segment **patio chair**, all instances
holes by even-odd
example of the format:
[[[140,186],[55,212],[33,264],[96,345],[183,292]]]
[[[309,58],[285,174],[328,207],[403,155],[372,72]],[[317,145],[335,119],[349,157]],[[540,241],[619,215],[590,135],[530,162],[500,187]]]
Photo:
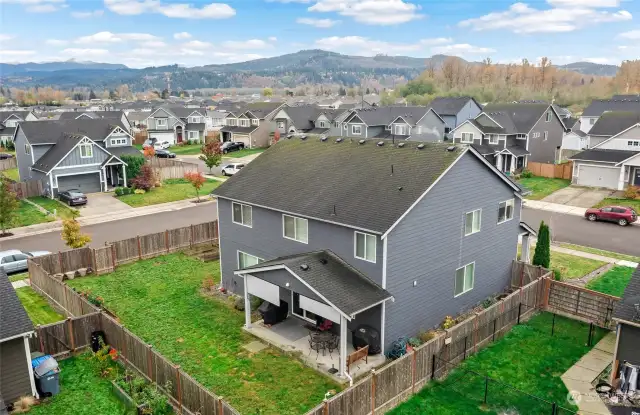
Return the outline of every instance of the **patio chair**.
[[[319,355],[319,350],[324,349],[324,345],[322,341],[319,341],[314,338],[314,336],[309,336],[309,348],[310,346],[309,357],[312,350],[315,350],[317,354],[316,356],[316,360],[318,359]]]
[[[334,334],[329,341],[326,342],[326,346],[330,354],[331,359],[332,357],[332,351],[337,350],[339,347],[339,336],[338,336]]]

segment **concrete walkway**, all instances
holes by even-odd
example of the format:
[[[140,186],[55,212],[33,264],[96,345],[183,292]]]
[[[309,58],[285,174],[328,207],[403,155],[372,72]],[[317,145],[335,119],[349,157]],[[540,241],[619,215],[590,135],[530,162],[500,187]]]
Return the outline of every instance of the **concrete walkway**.
[[[586,208],[582,207],[566,205],[555,203],[533,200],[523,199],[524,207],[533,209],[549,211],[553,212],[573,215],[580,216],[584,216]]]
[[[638,263],[624,260],[617,259],[600,255],[587,252],[579,251],[559,246],[552,244],[551,249],[552,251],[571,255],[613,264],[623,266],[635,268],[638,266]]]
[[[16,289],[29,286],[28,279],[23,279],[25,280],[21,280],[15,281],[11,283],[14,289]]]
[[[610,415],[610,412],[597,393],[592,383],[612,362],[616,338],[615,333],[609,333],[588,353],[566,372],[561,377],[575,403],[579,408],[581,413],[592,415],[593,414]]]

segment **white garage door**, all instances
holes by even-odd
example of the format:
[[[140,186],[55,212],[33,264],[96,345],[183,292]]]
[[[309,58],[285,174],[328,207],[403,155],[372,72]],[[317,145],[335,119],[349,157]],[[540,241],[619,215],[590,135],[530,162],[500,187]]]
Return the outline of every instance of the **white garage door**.
[[[600,166],[584,165],[578,165],[578,175],[577,184],[583,186],[596,187],[600,187],[612,189],[617,189],[620,172],[620,168],[612,168]]]
[[[167,141],[173,145],[174,143],[175,145],[175,139],[174,132],[150,132],[149,135],[150,138],[155,138],[158,142],[162,142]]]
[[[233,134],[233,141],[237,142],[241,142],[244,143],[246,148],[249,148],[250,146],[250,137],[249,135],[241,134]]]

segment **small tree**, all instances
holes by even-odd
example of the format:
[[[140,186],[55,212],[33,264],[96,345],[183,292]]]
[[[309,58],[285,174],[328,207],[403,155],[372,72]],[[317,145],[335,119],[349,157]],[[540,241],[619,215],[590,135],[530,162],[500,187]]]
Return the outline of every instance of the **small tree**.
[[[272,88],[267,87],[265,88],[264,88],[262,93],[264,97],[271,97],[273,95],[273,91]]]
[[[144,147],[143,153],[146,158],[151,158],[155,156],[155,149],[153,146],[149,146],[145,148]]]
[[[140,155],[127,154],[121,156],[122,161],[123,161],[127,164],[126,169],[126,174],[129,179],[133,179],[139,175],[141,167],[146,163],[145,158]]]
[[[535,249],[534,256],[532,262],[533,265],[541,266],[548,269],[550,265],[550,231],[548,226],[542,220],[538,231],[537,242]]]
[[[275,144],[280,140],[280,133],[277,129],[274,133],[273,140],[272,139],[274,145]]]
[[[201,189],[204,184],[206,180],[204,176],[199,172],[186,172],[184,178],[188,181],[189,181],[194,188],[197,196],[198,202],[200,202],[199,194],[199,190]]]
[[[140,168],[140,172],[137,177],[136,177],[130,181],[133,186],[137,189],[148,191],[155,185],[155,174],[151,166],[147,164],[145,164]]]
[[[88,244],[91,240],[90,236],[86,234],[82,234],[80,229],[80,225],[74,217],[74,219],[63,220],[63,227],[61,235],[63,240],[65,241],[65,244],[71,248],[81,248]]]
[[[220,165],[222,157],[222,153],[221,144],[218,140],[212,140],[207,143],[200,148],[202,153],[199,157],[200,161],[201,159],[209,169],[211,174],[211,169]]]
[[[0,173],[0,234],[6,234],[6,230],[10,228],[14,222],[17,212],[19,206],[19,202],[15,194],[9,186],[9,181]]]

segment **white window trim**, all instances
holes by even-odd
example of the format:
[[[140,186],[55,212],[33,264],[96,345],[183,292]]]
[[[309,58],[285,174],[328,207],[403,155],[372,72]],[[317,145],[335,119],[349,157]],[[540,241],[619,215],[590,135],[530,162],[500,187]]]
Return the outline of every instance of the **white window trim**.
[[[547,111],[546,115],[545,116],[545,122],[551,122],[552,118],[552,116],[551,111]]]
[[[168,119],[166,118],[156,118],[156,123],[157,127],[167,127],[168,125]]]
[[[319,128],[327,128],[326,126],[326,122],[324,121],[319,121]]]
[[[187,130],[187,139],[199,139],[199,136],[198,131]],[[191,135],[192,133],[196,135],[193,138]]]
[[[466,212],[464,216],[464,224],[465,236],[469,236],[479,232],[481,231],[482,221],[482,209],[478,209],[468,212]],[[473,229],[473,220],[472,223],[472,227],[471,232],[468,232],[466,228],[466,216],[473,213],[474,219],[477,211],[478,213],[478,229],[476,230]]]
[[[247,253],[243,251],[238,250],[237,253],[237,265],[238,269],[241,269],[240,262],[240,255],[243,254],[252,257],[256,258],[258,263],[263,262],[264,262],[264,259]]]
[[[472,262],[467,264],[456,269],[456,273],[454,275],[454,298],[456,298],[474,289],[475,283],[475,261]],[[466,267],[471,266],[469,265],[473,265],[473,275],[471,287],[465,290],[464,290],[458,294],[455,294],[456,290],[456,285],[455,287],[457,272],[461,269],[465,269],[465,274],[466,272]],[[466,279],[467,278],[463,278],[463,283]]]
[[[409,127],[408,125],[404,124],[395,124],[393,125],[394,129],[394,135],[408,135],[410,134]]]
[[[93,148],[92,144],[87,143],[85,144],[81,144],[79,145],[80,151],[80,157],[84,159],[93,157]],[[89,148],[89,150],[85,156],[83,153],[83,148]]]
[[[290,215],[284,214],[282,216],[282,233],[284,238],[287,239],[295,241],[301,243],[308,244],[309,234],[308,219],[298,217]],[[297,220],[301,220],[305,222],[307,230],[307,240],[305,241],[297,239],[297,231],[296,222]],[[293,218],[294,220],[294,232],[295,234],[293,238],[285,235],[285,217]]]
[[[110,141],[110,145],[114,146],[125,145],[126,145],[127,141],[127,139],[125,138],[111,138]]]
[[[527,134],[517,134],[516,137],[517,140],[526,140],[527,138]]]
[[[232,202],[232,222],[236,224],[250,228],[252,228],[252,221],[253,217],[252,210],[252,206],[235,202]],[[250,210],[251,208],[251,223],[247,225],[247,224],[244,223],[244,218],[243,207],[247,206]],[[235,220],[234,213],[234,205],[239,205],[242,218],[241,217],[242,222],[239,222]]]
[[[359,125],[352,125],[351,131],[352,135],[362,135],[362,125],[358,124]],[[361,130],[357,133],[355,132],[355,128],[357,127]]]
[[[30,145],[27,143],[26,143],[24,148],[26,156],[27,155],[31,155],[31,145]]]
[[[499,144],[499,136],[494,134],[490,134],[489,137],[489,144],[491,144],[495,145]]]
[[[242,127],[249,127],[251,124],[249,120],[247,119],[240,119],[239,122],[239,126]]]
[[[251,122],[252,125],[259,125],[259,119],[255,118],[257,119],[252,119]]]
[[[354,231],[354,257],[358,259],[372,263],[376,263],[377,249],[377,239],[375,235],[366,233],[364,232]],[[357,237],[358,233],[365,236],[364,242],[365,240],[365,246],[364,251],[366,256],[367,249],[366,248],[367,240],[367,236],[369,236],[373,237],[374,241],[374,260],[370,260],[365,257],[359,257],[357,254]]]
[[[548,131],[545,131],[544,133],[543,140],[546,141],[548,140]]]
[[[500,204],[505,203],[505,219],[501,221],[499,216],[498,220],[498,224],[506,223],[507,222],[513,220],[513,219],[515,215],[515,199],[511,199],[500,202],[499,203],[498,214],[499,212]],[[511,203],[512,207],[511,213],[511,218],[507,218],[506,214],[509,203]]]
[[[460,137],[461,141],[461,143],[468,144],[472,144],[474,140],[474,133],[470,132],[462,132]],[[465,140],[465,135],[467,135],[471,137],[470,140]]]

